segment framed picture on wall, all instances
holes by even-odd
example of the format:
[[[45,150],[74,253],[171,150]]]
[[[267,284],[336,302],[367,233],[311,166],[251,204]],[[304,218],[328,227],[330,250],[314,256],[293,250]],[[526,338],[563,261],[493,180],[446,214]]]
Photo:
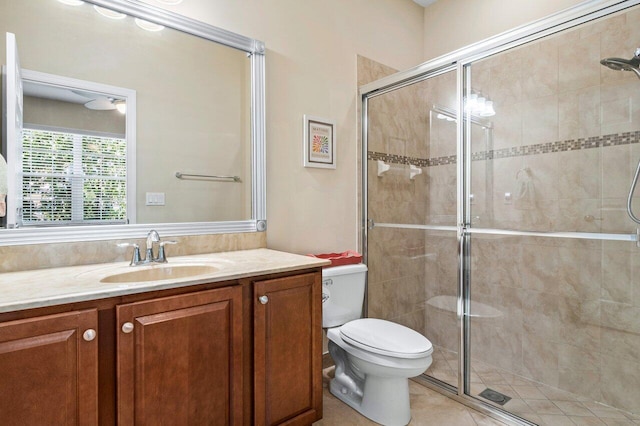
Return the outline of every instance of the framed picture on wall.
[[[334,121],[308,115],[304,115],[304,158],[303,163],[305,167],[327,168],[336,169],[336,127]]]

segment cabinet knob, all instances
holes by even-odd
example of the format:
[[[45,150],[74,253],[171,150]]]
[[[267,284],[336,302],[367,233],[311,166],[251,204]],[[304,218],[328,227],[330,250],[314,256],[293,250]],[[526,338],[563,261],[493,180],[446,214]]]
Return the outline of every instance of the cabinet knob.
[[[122,332],[126,333],[130,333],[133,331],[134,327],[134,326],[131,322],[127,322],[122,325]]]
[[[259,299],[260,303],[264,305],[265,304],[267,304],[269,300],[268,296],[264,295],[262,296],[260,296]]]
[[[97,334],[95,330],[93,329],[87,329],[83,334],[83,339],[88,342],[94,340]]]

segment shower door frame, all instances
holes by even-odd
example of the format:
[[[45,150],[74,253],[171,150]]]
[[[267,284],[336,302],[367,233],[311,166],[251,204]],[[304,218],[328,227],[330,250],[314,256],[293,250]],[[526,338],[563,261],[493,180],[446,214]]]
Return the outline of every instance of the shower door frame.
[[[505,410],[485,402],[471,395],[469,378],[470,366],[470,275],[470,248],[472,235],[503,235],[636,242],[640,247],[640,229],[633,234],[590,233],[580,232],[535,232],[488,228],[476,228],[472,226],[470,198],[471,180],[471,116],[458,113],[464,110],[464,99],[471,94],[470,79],[471,67],[474,62],[509,49],[534,41],[590,21],[640,4],[640,0],[589,0],[545,18],[471,45],[404,71],[386,77],[360,87],[362,148],[361,155],[361,207],[362,216],[361,237],[364,262],[368,264],[368,233],[371,228],[377,227],[456,232],[458,251],[458,291],[456,316],[458,323],[458,387],[427,376],[419,376],[416,380],[428,387],[492,417],[516,425],[536,425]],[[443,226],[392,224],[376,224],[368,218],[368,169],[367,165],[368,143],[368,100],[453,70],[456,70],[457,127],[456,148],[457,162],[457,215],[456,226]],[[369,311],[365,298],[365,314]]]

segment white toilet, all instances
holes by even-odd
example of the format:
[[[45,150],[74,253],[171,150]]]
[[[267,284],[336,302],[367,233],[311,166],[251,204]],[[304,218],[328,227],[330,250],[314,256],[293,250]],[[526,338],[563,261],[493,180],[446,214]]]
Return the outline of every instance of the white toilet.
[[[433,348],[430,341],[420,334],[406,327],[384,320],[368,318],[361,319],[367,265],[357,264],[323,269],[323,328],[327,328],[329,352],[335,363],[335,378],[330,381],[330,393],[370,419],[386,426],[407,425],[411,419],[408,383],[408,378],[422,374],[431,365]]]

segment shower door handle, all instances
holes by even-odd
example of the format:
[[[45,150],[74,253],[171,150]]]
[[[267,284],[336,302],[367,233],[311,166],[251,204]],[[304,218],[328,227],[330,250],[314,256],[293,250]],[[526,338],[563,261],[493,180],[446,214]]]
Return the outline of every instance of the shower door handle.
[[[470,234],[469,229],[470,224],[463,222],[458,224],[459,245],[458,249],[459,253],[468,253],[469,238]],[[464,290],[468,285],[468,280],[466,275],[468,272],[467,264],[469,260],[466,256],[458,266],[458,294],[463,294],[468,293]],[[465,315],[465,305],[462,298],[458,298],[456,305],[456,320],[461,321]]]

